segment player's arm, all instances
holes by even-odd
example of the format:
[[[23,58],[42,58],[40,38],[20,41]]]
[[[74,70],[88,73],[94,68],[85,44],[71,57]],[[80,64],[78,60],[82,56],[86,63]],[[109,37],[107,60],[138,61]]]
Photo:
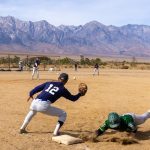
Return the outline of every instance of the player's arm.
[[[37,67],[37,62],[34,62],[34,67]]]
[[[103,123],[104,124],[100,126],[99,129],[98,128],[95,132],[95,136],[97,137],[104,133],[109,127],[108,122],[108,120],[107,120]]]
[[[31,97],[33,100],[33,95],[43,90],[45,87],[47,83],[48,82],[44,83],[36,87],[30,91],[28,100],[27,100],[28,102]]]
[[[29,96],[27,100],[27,102],[31,99],[33,99],[33,95],[32,97]]]
[[[128,132],[132,132],[136,133],[137,129],[137,127],[134,122],[132,122],[128,123],[127,133]]]
[[[63,94],[62,96],[65,97],[65,98],[70,100],[73,101],[73,102],[78,100],[81,96],[81,94],[79,93],[75,95],[73,95],[66,89],[64,89]]]

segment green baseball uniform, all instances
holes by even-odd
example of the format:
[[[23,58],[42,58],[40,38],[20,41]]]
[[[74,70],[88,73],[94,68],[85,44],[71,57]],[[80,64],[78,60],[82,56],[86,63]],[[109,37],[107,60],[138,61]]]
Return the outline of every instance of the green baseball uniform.
[[[104,122],[102,126],[100,126],[99,130],[98,128],[99,135],[105,132],[107,129],[112,129],[120,131],[135,132],[136,132],[137,128],[132,116],[128,114],[126,114],[118,116],[120,117],[120,125],[116,128],[111,128],[110,125],[108,118],[105,122]]]

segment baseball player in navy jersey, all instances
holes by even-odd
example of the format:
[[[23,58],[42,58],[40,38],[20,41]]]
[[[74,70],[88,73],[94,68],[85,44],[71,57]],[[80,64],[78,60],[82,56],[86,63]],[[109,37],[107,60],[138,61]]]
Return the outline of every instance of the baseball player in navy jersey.
[[[38,66],[40,65],[40,61],[39,58],[36,58],[35,62],[34,63],[32,75],[32,80],[35,74],[37,75],[37,79],[39,79],[39,70]]]
[[[52,102],[53,103],[61,97],[65,97],[65,98],[70,100],[74,102],[74,101],[78,100],[82,95],[83,97],[82,92],[81,94],[79,90],[79,93],[75,95],[73,95],[63,86],[67,83],[68,79],[68,74],[64,73],[61,73],[58,78],[58,81],[52,82],[47,82],[40,85],[36,87],[32,90],[30,92],[29,97],[27,101],[31,100],[32,98],[33,100],[30,106],[30,110],[26,117],[25,118],[23,123],[20,129],[20,134],[25,133],[27,133],[26,128],[29,123],[34,115],[36,115],[37,112],[40,112],[44,114],[52,116],[56,116],[58,117],[58,121],[57,123],[54,131],[53,134],[55,136],[59,135],[59,130],[62,126],[64,123],[66,119],[66,112],[58,108],[51,106]],[[39,92],[42,91],[34,100],[33,95]]]

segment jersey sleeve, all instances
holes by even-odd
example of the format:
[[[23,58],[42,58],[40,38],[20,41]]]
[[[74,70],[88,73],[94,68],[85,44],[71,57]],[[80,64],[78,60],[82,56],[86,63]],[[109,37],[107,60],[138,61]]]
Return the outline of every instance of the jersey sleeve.
[[[99,129],[101,132],[101,134],[105,132],[109,127],[109,124],[107,119],[99,128]]]
[[[34,67],[35,67],[39,66],[37,65],[37,61],[34,62]]]
[[[43,90],[45,87],[47,83],[48,82],[44,83],[36,87],[30,91],[29,96],[31,97],[35,94]]]
[[[36,68],[38,65],[36,61],[35,66]]]
[[[137,130],[137,129],[136,125],[132,122],[128,123],[127,133],[128,132],[136,132]]]
[[[73,95],[65,88],[64,87],[63,95],[61,95],[67,99],[71,100],[72,101],[76,101],[80,98],[81,94],[79,93],[75,95]]]
[[[136,132],[137,130],[137,126],[135,124],[134,120],[132,116],[128,114],[125,114],[121,116],[127,126],[126,131],[129,132]]]

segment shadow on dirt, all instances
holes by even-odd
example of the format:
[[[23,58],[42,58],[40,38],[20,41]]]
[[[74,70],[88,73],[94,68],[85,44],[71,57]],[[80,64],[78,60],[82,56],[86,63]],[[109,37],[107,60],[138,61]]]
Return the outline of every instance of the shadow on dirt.
[[[149,140],[150,138],[150,131],[139,131],[135,134],[135,138],[139,140]]]
[[[146,140],[150,139],[150,131],[144,131],[146,132],[138,131],[135,135],[134,133],[122,132],[115,131],[111,130],[110,132],[107,132],[101,136],[100,136],[97,138],[96,139],[93,135],[94,133],[90,131],[86,130],[85,131],[75,130],[77,131],[71,130],[66,130],[66,132],[62,132],[62,134],[66,134],[83,139],[84,142],[95,142],[93,143],[102,142],[114,142],[124,145],[137,144],[141,142],[139,141]]]
[[[135,134],[124,132],[119,132],[111,130],[110,132],[107,132],[101,136],[100,136],[96,138],[94,136],[94,132],[86,130],[83,131],[79,130],[66,130],[62,132],[59,133],[62,135],[66,134],[71,136],[80,138],[85,142],[90,142],[94,143],[101,142],[114,142],[124,145],[134,144],[138,144],[140,141],[145,140],[149,140],[150,138],[150,131],[137,131],[137,133]],[[29,132],[27,133],[42,134],[48,134],[48,133],[52,134],[54,132]]]

